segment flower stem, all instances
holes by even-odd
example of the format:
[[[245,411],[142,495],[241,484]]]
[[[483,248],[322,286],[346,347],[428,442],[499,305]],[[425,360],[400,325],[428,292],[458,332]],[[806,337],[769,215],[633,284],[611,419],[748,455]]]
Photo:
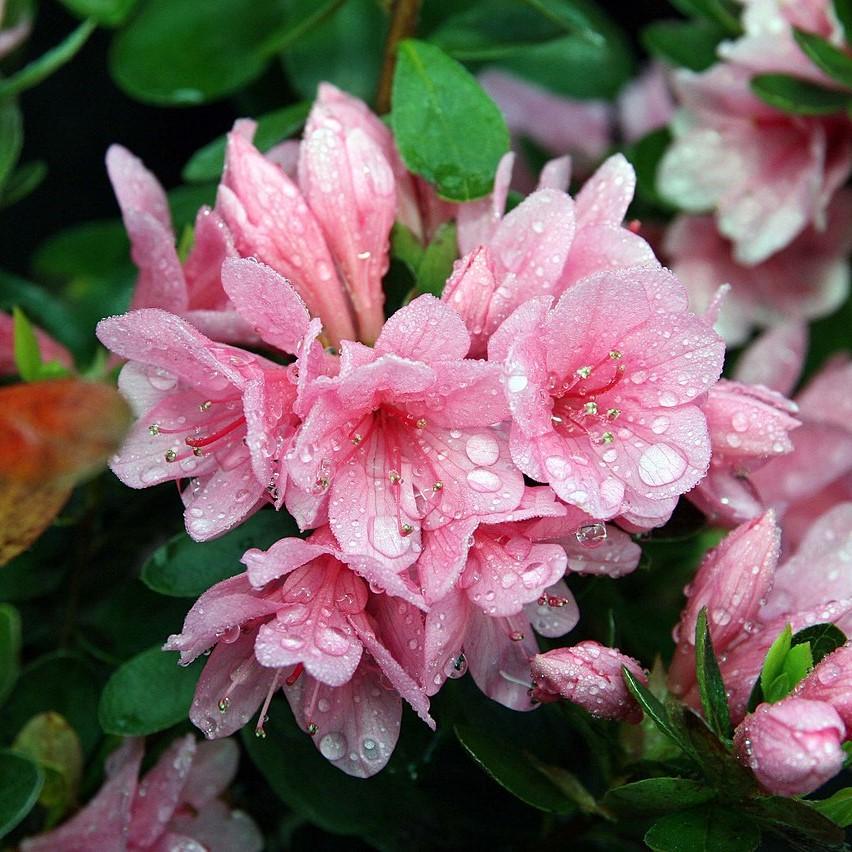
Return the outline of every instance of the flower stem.
[[[394,0],[391,16],[390,26],[385,46],[383,64],[376,97],[376,109],[379,114],[386,114],[390,109],[392,84],[396,62],[397,50],[399,42],[413,35],[415,30],[422,0]]]

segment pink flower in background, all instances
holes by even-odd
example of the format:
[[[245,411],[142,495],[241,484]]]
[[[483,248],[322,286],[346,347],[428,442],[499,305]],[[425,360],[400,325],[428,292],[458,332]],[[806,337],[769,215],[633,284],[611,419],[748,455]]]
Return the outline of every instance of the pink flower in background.
[[[532,300],[513,313],[489,341],[489,359],[503,364],[504,387],[513,418],[511,439],[512,459],[527,476],[550,485],[561,499],[602,520],[621,516],[634,526],[656,526],[667,520],[679,495],[693,487],[706,471],[711,455],[705,417],[696,403],[719,377],[724,344],[702,321],[687,311],[686,293],[673,276],[661,268],[641,267],[591,276],[570,288],[554,307],[550,298]]]
[[[734,736],[734,746],[738,758],[752,770],[763,788],[772,794],[784,796],[804,795],[817,789],[842,770],[845,753],[842,748],[846,733],[843,722],[831,705],[821,701],[813,701],[791,696],[775,704],[763,703],[737,727]]]
[[[427,698],[414,679],[422,652],[422,613],[402,600],[371,592],[364,576],[375,586],[378,570],[367,558],[357,561],[360,576],[339,560],[342,555],[327,527],[320,529],[309,540],[283,539],[264,552],[253,548],[243,556],[248,572],[217,584],[200,598],[187,615],[182,634],[171,636],[164,649],[181,651],[181,664],[187,664],[212,646],[213,653],[201,674],[189,718],[210,737],[223,737],[241,728],[263,703],[257,727],[261,733],[273,692],[282,687],[302,727],[312,735],[322,755],[349,774],[366,777],[380,770],[390,757],[399,732],[401,695],[432,728]]]
[[[23,841],[20,848],[26,852],[65,852],[93,850],[100,852],[141,852],[145,850],[206,850],[210,852],[260,852],[263,846],[262,836],[253,821],[243,812],[232,809],[220,798],[236,774],[240,751],[232,740],[198,744],[193,736],[188,735],[173,742],[140,781],[139,776],[144,747],[143,739],[128,739],[106,759],[106,782],[88,805],[56,829]]]
[[[0,311],[0,376],[7,376],[16,375],[18,371],[14,353],[14,320],[10,314]],[[33,326],[33,330],[37,338],[40,356],[44,363],[55,362],[72,370],[74,366],[72,356],[65,346],[61,344],[40,328]]]
[[[663,64],[655,61],[649,64],[638,77],[627,84],[619,94],[617,102],[617,118],[622,137],[627,144],[634,142],[651,132],[668,125],[675,111],[675,104],[669,80],[669,73]]]
[[[255,256],[289,279],[314,315],[320,317],[331,344],[359,338],[371,344],[378,335],[384,320],[382,278],[388,267],[388,242],[397,207],[394,171],[360,110],[356,108],[336,90],[324,87],[310,114],[299,150],[298,183],[251,145],[254,124],[240,121],[229,136],[225,167],[216,206],[232,232],[237,249],[242,256]],[[341,123],[340,118],[351,118],[356,115],[351,125]]]
[[[18,12],[17,19],[10,24],[5,18],[6,8],[6,0],[0,0],[0,24],[2,28],[0,32],[0,60],[11,53],[26,40],[30,33],[32,26],[32,15],[29,8],[25,6]]]
[[[749,90],[752,76],[763,73],[786,73],[834,86],[795,45],[792,24],[833,40],[839,35],[827,1],[809,5],[762,0],[746,4],[743,16],[745,35],[732,42],[723,42],[719,48],[720,62],[700,74],[682,70],[674,75],[674,87],[682,108],[672,125],[676,139],[659,166],[658,180],[661,193],[686,211],[700,213],[714,210],[718,230],[734,243],[733,257],[740,264],[758,265],[784,247],[809,226],[823,228],[828,202],[848,177],[852,163],[852,141],[846,116],[791,116],[770,107]]]
[[[567,166],[555,161],[550,172],[542,174],[547,186],[535,192],[503,217],[508,179],[505,157],[496,179],[493,200],[487,204],[473,202],[472,213],[463,206],[459,213],[459,246],[465,256],[457,264],[441,298],[459,311],[473,337],[471,355],[485,354],[488,339],[511,312],[529,300],[541,296],[557,297],[584,277],[597,272],[658,263],[649,244],[621,224],[635,189],[635,171],[621,154],[609,158],[584,185],[574,202],[561,188]]]
[[[491,68],[478,75],[479,82],[495,101],[503,114],[512,138],[512,147],[519,151],[522,140],[527,139],[539,146],[546,153],[556,157],[570,155],[581,177],[587,175],[604,156],[611,143],[612,108],[607,102],[598,100],[581,100],[559,95],[502,70]],[[521,157],[514,175],[513,183],[520,191],[530,191],[536,184],[525,159]]]
[[[852,562],[849,557],[852,540],[852,504],[841,504],[817,520],[793,556],[778,565],[780,532],[771,512],[732,531],[717,548],[705,556],[692,583],[686,588],[687,602],[674,634],[677,646],[669,672],[669,688],[693,708],[700,706],[695,680],[694,653],[695,620],[701,608],[707,606],[711,636],[726,687],[732,719],[736,723],[743,718],[751,691],[762,667],[768,649],[788,623],[796,631],[817,623],[834,623],[846,633],[852,628]]]
[[[531,662],[532,677],[535,685],[533,696],[537,701],[552,701],[561,697],[582,707],[594,716],[609,719],[622,720],[635,724],[642,720],[642,710],[627,689],[622,672],[624,666],[642,683],[647,683],[647,677],[638,661],[618,651],[593,641],[585,641],[571,647],[559,648],[534,656]]]
[[[703,409],[709,428],[712,451],[709,472],[688,495],[688,499],[706,514],[712,522],[732,526],[757,517],[765,508],[749,479],[751,473],[776,457],[792,452],[793,446],[789,433],[801,424],[794,416],[798,407],[785,397],[760,385],[749,385],[720,379],[709,391]]]
[[[286,471],[282,468],[284,451],[299,419],[291,412],[298,391],[288,369],[237,348],[213,342],[179,317],[151,308],[100,321],[97,333],[102,343],[129,362],[123,367],[118,385],[139,418],[118,454],[111,460],[111,468],[124,483],[135,489],[189,477],[189,485],[182,490],[187,531],[197,540],[210,539],[233,528],[269,499],[280,507],[287,487]],[[290,338],[292,349],[309,328],[307,312],[294,292],[281,282],[282,303],[288,299],[293,321]],[[239,275],[239,267],[231,267],[231,274]]]
[[[386,323],[373,349],[347,342],[342,349],[338,376],[316,379],[315,396],[286,458],[290,475],[301,486],[318,494],[328,492],[329,523],[344,553],[369,556],[386,567],[384,583],[394,582],[417,559],[421,549],[421,529],[434,529],[464,518],[512,510],[523,496],[523,477],[512,463],[505,434],[499,425],[509,414],[500,386],[499,366],[465,359],[471,341],[462,321],[449,307],[430,296],[422,296],[393,315]]]
[[[195,221],[193,246],[184,264],[178,257],[167,197],[156,179],[135,156],[119,145],[112,145],[107,153],[106,164],[131,243],[131,254],[139,272],[131,308],[160,308],[181,316],[213,339],[235,342],[253,342],[255,338],[250,327],[235,313],[222,286],[220,270],[225,258],[236,256],[232,239],[218,214],[203,206]]]
[[[705,311],[722,283],[731,283],[731,291],[722,306],[716,328],[729,344],[743,344],[753,327],[771,327],[797,319],[814,319],[831,313],[843,303],[849,291],[848,255],[852,246],[852,229],[848,226],[852,215],[852,194],[841,189],[834,197],[827,210],[825,227],[807,227],[786,246],[756,265],[743,265],[735,260],[732,244],[719,233],[711,216],[681,216],[669,227],[665,239],[664,251],[671,261],[672,269],[689,291],[691,306],[698,312]]]

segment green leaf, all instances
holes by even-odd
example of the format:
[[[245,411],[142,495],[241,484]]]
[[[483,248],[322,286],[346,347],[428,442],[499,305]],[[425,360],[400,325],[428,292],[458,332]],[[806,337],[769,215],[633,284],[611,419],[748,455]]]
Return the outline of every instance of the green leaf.
[[[47,165],[42,161],[34,161],[26,163],[15,170],[8,179],[0,194],[0,209],[10,206],[31,194],[43,181],[47,173]]]
[[[455,725],[455,733],[462,746],[492,779],[509,792],[532,807],[548,812],[566,814],[575,810],[575,802],[542,773],[524,752],[508,743],[490,736],[475,725]]]
[[[83,767],[83,756],[79,738],[68,722],[59,713],[47,712],[33,717],[18,734],[13,744],[13,750],[34,760],[45,772],[45,782],[38,802],[48,810],[48,827],[56,824],[76,800]]]
[[[13,75],[0,81],[0,100],[6,99],[36,86],[73,58],[86,42],[96,27],[95,21],[87,20],[81,24],[58,45],[45,53]]]
[[[770,106],[788,113],[807,115],[826,115],[846,111],[852,104],[852,97],[849,93],[827,89],[809,81],[784,74],[760,74],[751,79],[751,88],[754,93]]]
[[[60,0],[76,16],[83,18],[91,18],[101,25],[111,27],[116,27],[123,23],[136,5],[138,0]]]
[[[827,799],[807,802],[819,812],[840,827],[846,828],[852,825],[852,787],[848,787],[838,791]]]
[[[23,143],[23,133],[21,113],[16,103],[10,101],[0,104],[0,189],[5,186],[19,158]]]
[[[217,539],[202,543],[193,541],[186,533],[180,533],[155,551],[142,568],[141,579],[152,591],[175,597],[196,598],[215,584],[246,570],[240,561],[244,553],[252,547],[266,549],[278,540],[298,533],[295,523],[286,513],[265,510],[258,512],[237,528]]]
[[[382,5],[374,0],[348,0],[342,5],[338,3],[324,3],[336,7],[332,13],[295,41],[291,41],[282,54],[282,64],[292,87],[303,99],[314,100],[319,82],[330,82],[347,92],[368,101],[373,98],[379,79],[388,18],[382,9]],[[307,14],[318,7],[317,0],[300,0],[287,5],[291,18]]]
[[[442,197],[457,201],[472,200],[491,192],[495,172],[500,159],[508,149],[508,130],[499,109],[467,71],[439,49],[425,42],[408,39],[400,44],[396,71],[393,84],[391,124],[400,153],[408,168],[433,183]]]
[[[725,30],[730,35],[736,36],[742,33],[742,28],[739,21],[739,10],[736,5],[725,0],[672,0],[672,5],[689,17],[700,17],[716,24]]]
[[[37,379],[42,362],[38,341],[33,328],[25,314],[16,306],[13,310],[13,347],[16,369],[21,378],[25,381],[33,381]]]
[[[2,705],[6,698],[11,692],[18,677],[20,666],[21,629],[21,621],[20,616],[16,608],[8,604],[0,604],[0,705]]]
[[[633,166],[636,173],[637,185],[637,196],[642,201],[666,211],[674,209],[656,190],[656,177],[658,166],[672,140],[671,131],[665,127],[650,132],[629,146],[624,153]]]
[[[90,754],[101,735],[97,720],[99,682],[92,667],[80,656],[64,652],[57,652],[37,659],[23,670],[15,686],[14,701],[6,703],[0,716],[0,738],[10,741],[31,718],[44,711],[53,711],[60,714],[73,726],[79,737],[84,753]]]
[[[417,290],[422,293],[429,293],[440,298],[445,284],[452,271],[453,264],[458,255],[456,224],[451,222],[441,224],[430,243],[426,248],[418,265],[415,275],[417,283]]]
[[[285,24],[276,28],[266,38],[263,44],[263,51],[267,54],[272,54],[284,51],[297,43],[336,12],[347,1],[345,0],[291,0],[287,11]]]
[[[762,692],[766,697],[772,683],[783,673],[784,661],[792,645],[792,631],[789,623],[773,642],[768,651],[761,670],[760,681]]]
[[[848,87],[852,85],[852,57],[842,50],[836,47],[820,36],[794,28],[794,38],[801,49],[815,65],[828,75]]]
[[[394,223],[391,235],[391,253],[393,257],[401,260],[415,278],[423,258],[425,250],[419,238],[405,225],[398,221]]]
[[[199,658],[187,667],[179,666],[176,654],[162,651],[158,645],[134,657],[118,668],[110,678],[102,693],[98,709],[98,719],[103,730],[108,733],[124,736],[142,736],[164,730],[186,719],[205,658]]]
[[[696,806],[716,798],[716,791],[702,783],[693,780],[671,777],[646,779],[613,788],[605,795],[602,804],[620,817],[649,816],[668,813]]]
[[[717,61],[716,53],[717,45],[726,35],[725,30],[705,20],[682,21],[671,21],[666,20],[654,22],[642,31],[641,40],[650,53],[667,62],[696,71],[706,70]]]
[[[685,713],[679,704],[669,708],[670,715],[674,715],[676,709],[682,712],[683,726],[692,748],[693,755],[708,783],[729,798],[743,798],[754,795],[757,791],[753,774],[739,762],[726,746],[698,715],[688,710]]]
[[[699,613],[696,623],[695,634],[695,646],[696,674],[704,716],[710,728],[721,738],[730,739],[732,731],[725,687],[714,651],[708,625],[707,610],[704,606]]]
[[[759,704],[761,700],[773,703],[787,696],[814,666],[810,646],[807,637],[801,642],[794,644],[791,628],[788,624],[773,643],[768,652],[760,676],[760,696],[754,690],[748,706],[755,700]],[[830,643],[830,639],[825,642]]]
[[[653,721],[657,729],[688,754],[692,754],[692,749],[690,744],[683,734],[673,723],[666,708],[653,694],[650,690],[641,683],[629,669],[622,667],[622,672],[627,688],[638,702],[647,716]]]
[[[803,847],[810,852],[814,852],[818,849],[826,849],[843,848],[844,830],[813,807],[811,803],[791,798],[769,796],[749,799],[742,802],[741,808],[762,825],[778,832],[787,838],[803,842]]]
[[[846,45],[852,43],[852,0],[833,0],[832,4],[834,12],[843,29]]]
[[[149,103],[168,105],[185,105],[198,104],[226,96],[244,87],[264,72],[269,57],[261,48],[268,34],[280,21],[283,8],[282,0],[218,0],[214,3],[200,3],[195,0],[150,0],[113,41],[110,57],[110,71],[117,84],[130,96]]]
[[[760,843],[760,830],[755,824],[734,811],[711,806],[702,806],[666,816],[656,822],[645,835],[645,843],[655,852],[752,852]]]
[[[27,815],[37,802],[44,783],[44,775],[40,768],[30,759],[7,750],[1,750],[0,755],[0,838],[4,837]]]
[[[254,141],[255,147],[264,152],[300,129],[304,123],[310,108],[309,102],[301,102],[263,115],[258,118]],[[190,183],[200,183],[218,180],[222,174],[226,145],[226,136],[222,135],[202,148],[193,155],[184,167],[182,174],[183,180]]]
[[[792,646],[808,644],[812,655],[813,665],[818,664],[826,656],[844,645],[847,640],[846,636],[836,625],[829,623],[822,623],[802,629],[793,635],[791,641]]]

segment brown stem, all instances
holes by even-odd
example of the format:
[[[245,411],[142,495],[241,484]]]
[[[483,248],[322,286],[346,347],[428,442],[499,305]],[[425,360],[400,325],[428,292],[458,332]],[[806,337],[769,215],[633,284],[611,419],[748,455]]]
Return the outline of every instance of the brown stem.
[[[392,85],[399,42],[414,34],[422,0],[394,0],[389,31],[385,45],[383,65],[376,96],[376,109],[379,114],[384,114],[390,111]]]

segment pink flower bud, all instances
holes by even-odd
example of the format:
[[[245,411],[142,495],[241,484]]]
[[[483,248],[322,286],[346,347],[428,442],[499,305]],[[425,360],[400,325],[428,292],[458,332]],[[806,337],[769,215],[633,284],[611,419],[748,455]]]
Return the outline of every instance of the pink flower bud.
[[[806,794],[814,791],[840,771],[845,757],[841,745],[845,736],[845,724],[831,704],[792,696],[774,704],[763,703],[737,727],[734,736],[734,745],[739,760],[751,768],[760,784],[770,793],[786,796]]]
[[[852,727],[852,643],[847,643],[824,658],[796,688],[795,693],[799,698],[828,703],[835,709],[847,727]]]
[[[546,653],[536,655],[531,662],[532,677],[535,684],[534,697],[541,701],[549,701],[560,696],[582,707],[596,717],[623,720],[633,723],[641,721],[642,711],[627,689],[622,674],[622,667],[626,666],[642,683],[647,683],[647,677],[638,662],[615,649],[603,646],[593,641],[584,641],[572,647],[555,649]]]

